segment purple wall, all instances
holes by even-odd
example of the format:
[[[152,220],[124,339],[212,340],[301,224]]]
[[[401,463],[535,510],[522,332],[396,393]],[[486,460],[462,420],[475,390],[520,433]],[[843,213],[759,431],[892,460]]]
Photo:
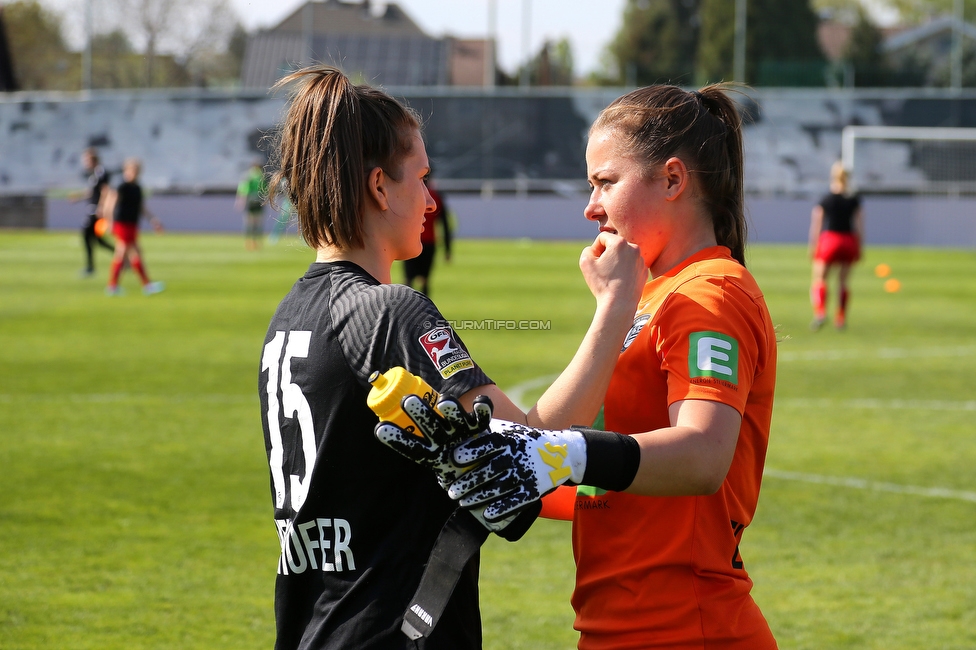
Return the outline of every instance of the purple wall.
[[[458,237],[477,238],[587,239],[595,237],[596,227],[581,216],[587,197],[497,195],[489,201],[474,195],[447,195],[448,206],[457,216]],[[868,197],[864,201],[867,243],[875,244],[976,247],[976,198],[914,197]],[[204,232],[241,232],[242,214],[234,208],[234,195],[158,195],[148,198],[147,205],[171,231]],[[804,199],[750,197],[747,202],[751,242],[806,243],[812,201]],[[47,203],[47,228],[57,230],[79,228],[83,220],[83,206],[58,199],[49,199]],[[273,216],[269,208],[266,231],[270,232]]]

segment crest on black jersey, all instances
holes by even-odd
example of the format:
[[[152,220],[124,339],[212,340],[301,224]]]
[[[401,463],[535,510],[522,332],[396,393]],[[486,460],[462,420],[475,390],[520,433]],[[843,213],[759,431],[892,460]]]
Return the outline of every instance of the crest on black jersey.
[[[421,345],[441,376],[446,379],[459,372],[474,367],[474,363],[464,348],[458,342],[451,327],[435,327],[422,335],[419,339]]]

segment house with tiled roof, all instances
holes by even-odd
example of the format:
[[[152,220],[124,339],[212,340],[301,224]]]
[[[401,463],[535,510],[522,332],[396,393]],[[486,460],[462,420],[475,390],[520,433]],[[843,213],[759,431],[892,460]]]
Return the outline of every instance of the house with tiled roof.
[[[268,88],[289,72],[311,63],[324,63],[337,66],[355,81],[386,86],[492,86],[495,76],[493,43],[488,40],[468,40],[449,37],[435,38],[425,33],[404,10],[394,3],[387,3],[381,13],[374,12],[369,0],[346,2],[339,0],[309,0],[272,28],[259,32],[250,38],[244,56],[241,80],[244,88]]]
[[[922,24],[899,32],[886,38],[882,45],[882,50],[895,66],[913,63],[927,67],[926,85],[938,85],[939,76],[948,78],[955,35],[957,32],[964,52],[972,48],[976,42],[976,26],[949,16],[941,16]]]

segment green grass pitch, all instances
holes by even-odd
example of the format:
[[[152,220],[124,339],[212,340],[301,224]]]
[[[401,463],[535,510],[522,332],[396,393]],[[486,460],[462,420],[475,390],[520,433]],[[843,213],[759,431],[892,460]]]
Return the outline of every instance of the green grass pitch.
[[[0,231],[0,644],[3,649],[159,649],[270,648],[273,641],[272,590],[277,550],[257,400],[257,368],[262,338],[273,308],[313,257],[294,239],[248,254],[238,236],[145,235],[145,258],[152,276],[168,283],[165,293],[145,298],[131,273],[122,279],[128,295],[110,299],[103,294],[109,258],[100,250],[96,279],[78,279],[82,256],[77,234]],[[808,263],[803,246],[756,246],[749,250],[750,265],[764,290],[781,339],[777,394],[767,469],[756,520],[744,534],[741,553],[755,583],[754,593],[782,648],[976,648],[976,270],[973,251],[870,247],[855,272],[848,330],[809,332]],[[594,307],[576,266],[582,243],[459,241],[451,265],[438,260],[431,290],[447,319],[535,320],[544,329],[460,331],[473,354],[503,388],[518,388],[530,402],[571,357]],[[482,593],[486,648],[568,648],[576,643],[569,600],[574,576],[568,523],[541,521],[516,545],[491,539],[482,556]],[[881,262],[889,265],[902,290],[889,294],[872,271]]]

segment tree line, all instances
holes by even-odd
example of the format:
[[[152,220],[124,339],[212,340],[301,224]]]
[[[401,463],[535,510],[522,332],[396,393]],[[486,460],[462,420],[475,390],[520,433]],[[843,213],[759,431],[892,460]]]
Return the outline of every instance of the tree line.
[[[949,66],[910,51],[891,56],[883,51],[884,33],[867,7],[895,12],[904,24],[918,24],[938,16],[951,15],[957,0],[787,0],[626,0],[620,30],[605,48],[601,70],[582,80],[574,75],[571,43],[566,39],[547,43],[511,76],[498,70],[498,83],[505,85],[643,85],[662,82],[693,85],[732,79],[755,86],[948,86]],[[33,0],[18,0],[0,6],[14,78],[22,90],[77,90],[88,84],[93,88],[209,86],[238,86],[248,35],[225,0],[97,0],[102,12],[95,16],[90,54],[70,48],[65,37],[66,17]],[[829,62],[818,43],[818,25],[826,16],[849,27],[849,37],[840,62]],[[736,5],[745,7],[744,79],[735,79]],[[968,38],[962,52],[962,85],[976,86],[976,44]],[[964,16],[976,18],[976,0],[963,0]],[[70,20],[84,20],[79,11]]]
[[[237,84],[248,35],[225,0],[110,0],[98,3],[99,11],[91,15],[93,26],[90,48],[69,48],[66,30],[69,21],[86,21],[83,9],[68,17],[35,0],[18,0],[0,5],[0,24],[4,27],[10,64],[17,89],[72,91],[88,87],[98,89],[203,86],[232,86]]]
[[[948,64],[917,52],[886,54],[883,48],[884,31],[869,11],[869,7],[897,16],[903,25],[916,25],[940,16],[952,15],[955,0],[745,0],[745,79],[735,79],[733,71],[737,0],[627,0],[621,28],[605,50],[603,70],[592,77],[591,82],[602,84],[642,85],[665,82],[692,85],[732,79],[756,86],[812,86],[837,85],[874,86],[946,86],[949,81]],[[849,36],[840,61],[829,62],[818,43],[818,26],[827,17],[849,28]],[[963,46],[963,85],[976,85],[976,46],[970,38]],[[976,0],[964,0],[963,15],[976,19]]]

